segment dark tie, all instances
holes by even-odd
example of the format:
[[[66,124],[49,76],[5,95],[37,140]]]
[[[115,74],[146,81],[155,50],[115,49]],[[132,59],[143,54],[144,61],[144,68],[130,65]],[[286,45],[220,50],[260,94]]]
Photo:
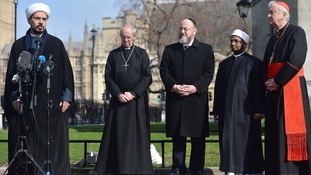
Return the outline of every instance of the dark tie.
[[[185,46],[187,45],[183,46],[184,50],[187,50],[189,46]]]

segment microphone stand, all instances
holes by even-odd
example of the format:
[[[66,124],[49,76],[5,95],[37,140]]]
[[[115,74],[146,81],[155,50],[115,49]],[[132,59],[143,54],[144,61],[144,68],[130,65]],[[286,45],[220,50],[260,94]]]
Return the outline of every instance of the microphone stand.
[[[32,92],[31,96],[32,95],[30,104],[30,108],[32,111],[34,118],[35,122],[36,120],[35,108],[37,105],[37,96],[36,92],[37,80],[37,74],[39,70],[38,66],[37,68],[37,63],[39,60],[38,52],[39,52],[40,45],[42,41],[42,38],[38,37],[35,40],[36,47],[35,50],[33,60],[33,72]],[[41,169],[41,166],[38,173],[43,172],[44,175],[50,175],[46,173],[44,173],[43,168],[44,164]],[[36,137],[39,138],[38,133],[38,132],[39,131],[35,132]],[[49,137],[49,136],[50,135],[46,136]],[[39,139],[38,142],[39,144]]]
[[[44,165],[42,167],[46,166],[47,164],[46,175],[54,175],[53,166],[52,168],[50,157],[50,147],[51,143],[50,132],[50,109],[52,109],[53,103],[51,99],[50,98],[50,84],[51,72],[53,68],[53,62],[51,61],[52,55],[50,55],[49,59],[46,66],[45,67],[43,73],[47,75],[47,139],[46,143],[47,147],[47,160],[44,161]]]
[[[18,167],[22,165],[25,165],[25,169],[20,170],[25,172],[22,173],[27,173],[28,169],[28,163],[31,161],[38,169],[43,175],[44,173],[44,171],[43,170],[35,160],[28,149],[29,149],[29,146],[25,132],[25,130],[27,130],[27,125],[26,127],[25,124],[25,114],[26,116],[28,112],[27,109],[25,113],[24,108],[24,107],[28,105],[24,105],[23,97],[23,93],[22,88],[23,90],[22,78],[19,78],[18,82],[19,84],[19,103],[18,116],[20,128],[19,132],[19,136],[17,138],[17,142],[15,154],[13,158],[8,165],[8,166],[4,172],[3,175],[7,174],[6,173],[13,164],[16,159],[19,159],[18,155],[21,153],[27,154],[26,155],[24,162],[21,163],[17,162],[17,166],[16,167],[17,171],[19,171],[19,169]],[[28,84],[25,84],[26,88],[26,92],[27,94],[27,90]],[[26,148],[24,148],[24,143],[26,146]],[[20,147],[20,148],[18,151],[17,148]],[[17,172],[18,173],[19,175],[19,172]]]
[[[41,43],[40,40],[42,41],[43,40],[39,37],[37,37],[35,41],[36,46],[34,54],[33,63],[33,71],[34,69],[33,74],[34,79],[33,81],[32,96],[30,105],[30,109],[33,109],[34,111],[34,106],[38,105],[37,104],[37,97],[35,92],[37,81],[37,70],[38,72],[37,68],[38,54],[38,53],[40,46]]]

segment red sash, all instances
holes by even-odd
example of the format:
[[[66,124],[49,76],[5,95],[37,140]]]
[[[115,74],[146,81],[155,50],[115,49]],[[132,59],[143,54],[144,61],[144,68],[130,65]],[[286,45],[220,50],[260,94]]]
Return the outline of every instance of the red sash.
[[[268,65],[268,77],[269,79],[274,78],[279,71],[283,66],[285,63],[272,63]]]
[[[308,160],[307,150],[306,135],[306,127],[304,115],[304,110],[303,106],[302,95],[299,77],[303,75],[303,67],[288,83],[284,85],[283,89],[284,103],[285,130],[286,134],[287,142],[287,161],[297,161]],[[285,63],[271,63],[268,67],[268,78],[274,78],[279,71]]]

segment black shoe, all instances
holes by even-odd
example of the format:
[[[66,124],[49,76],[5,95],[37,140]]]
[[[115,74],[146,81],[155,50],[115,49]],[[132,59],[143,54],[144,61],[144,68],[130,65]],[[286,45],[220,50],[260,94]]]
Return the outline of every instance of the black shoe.
[[[172,169],[171,173],[168,175],[180,175],[179,169],[177,168],[173,169]]]
[[[191,171],[191,175],[203,175],[202,171]]]

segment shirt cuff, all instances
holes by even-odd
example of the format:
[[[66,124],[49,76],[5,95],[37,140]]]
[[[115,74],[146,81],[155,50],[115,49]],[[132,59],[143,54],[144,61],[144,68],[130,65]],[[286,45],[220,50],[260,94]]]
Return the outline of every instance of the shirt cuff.
[[[19,95],[17,91],[13,91],[10,96],[11,97],[9,97],[11,102],[13,102],[19,98]]]
[[[67,88],[62,92],[61,101],[65,101],[72,102],[72,92]]]

